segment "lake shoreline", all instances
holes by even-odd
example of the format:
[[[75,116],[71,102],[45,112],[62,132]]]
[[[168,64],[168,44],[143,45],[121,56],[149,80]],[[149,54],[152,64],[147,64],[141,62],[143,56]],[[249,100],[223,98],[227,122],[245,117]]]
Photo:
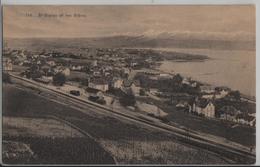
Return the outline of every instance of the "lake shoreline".
[[[198,78],[193,76],[186,73],[186,74],[182,72],[176,71],[175,72],[174,67],[171,71],[165,70],[164,71],[161,67],[163,63],[163,61],[161,61],[159,66],[155,67],[156,68],[152,69],[162,73],[175,74],[179,74],[183,77],[187,78],[191,78],[193,80],[203,84],[210,85],[215,87],[219,87],[224,86],[230,88],[232,90],[236,90],[240,91],[240,92],[243,97],[247,97],[249,99],[253,101],[255,101],[255,96],[250,95],[249,93],[241,92],[241,90],[233,88],[233,87],[228,85],[224,85],[220,83],[216,83],[204,81],[199,79]],[[172,61],[170,62],[179,63],[187,63],[191,62],[198,63],[202,63],[202,62],[204,63],[205,61],[180,61],[182,62],[176,61]],[[208,76],[212,75],[212,73],[207,73]],[[169,62],[168,60],[167,62]],[[205,75],[204,73],[203,75]]]

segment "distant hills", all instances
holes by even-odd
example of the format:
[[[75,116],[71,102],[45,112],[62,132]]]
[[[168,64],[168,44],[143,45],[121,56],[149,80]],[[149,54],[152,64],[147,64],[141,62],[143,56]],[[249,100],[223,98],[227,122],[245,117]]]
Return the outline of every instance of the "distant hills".
[[[10,38],[4,39],[7,43],[8,47],[17,48],[37,49],[41,49],[48,48],[48,49],[55,48],[85,48],[90,47],[111,48],[116,47],[139,48],[189,48],[206,49],[229,50],[255,50],[255,40],[243,40],[229,39],[225,40],[217,37],[213,37],[212,39],[186,36],[182,37],[166,33],[162,33],[154,36],[142,35],[118,35],[105,37],[87,38]]]

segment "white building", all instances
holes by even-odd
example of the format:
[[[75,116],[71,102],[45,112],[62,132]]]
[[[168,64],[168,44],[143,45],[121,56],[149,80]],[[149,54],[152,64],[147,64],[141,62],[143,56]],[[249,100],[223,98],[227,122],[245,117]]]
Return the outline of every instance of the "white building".
[[[66,67],[58,66],[60,67],[55,68],[54,71],[55,73],[59,73],[60,72],[66,76],[69,76],[70,74],[70,69]]]
[[[97,60],[93,60],[92,65],[92,66],[96,67],[94,66],[97,66]]]
[[[159,71],[151,70],[146,70],[145,69],[144,74],[149,75],[159,75],[161,73]]]
[[[43,79],[48,80],[51,82],[52,80],[53,82],[53,76],[42,76]]]
[[[112,87],[115,88],[119,89],[122,88],[123,84],[123,80],[119,78],[114,78],[112,82]]]
[[[200,89],[202,93],[214,93],[215,91],[215,87],[214,87],[210,85],[203,85],[199,87],[201,88]]]
[[[190,80],[188,78],[184,77],[182,81],[182,84],[190,85]]]
[[[213,93],[209,94],[204,94],[203,93],[202,98],[207,99],[213,99],[215,96],[215,94],[211,94]]]
[[[3,70],[6,71],[12,71],[13,68],[12,63],[10,59],[3,59]]]
[[[136,85],[137,84],[133,83],[132,82],[131,89],[134,94],[135,95],[139,95],[141,87]]]
[[[192,81],[191,84],[191,86],[195,88],[196,86],[197,88],[197,82],[196,81]]]
[[[222,98],[226,96],[226,94],[227,96],[229,92],[226,90],[223,89],[219,92],[220,93],[215,96],[218,98]]]
[[[62,72],[65,76],[69,76],[70,74],[70,69],[68,68],[64,68],[62,71]]]
[[[103,81],[91,81],[93,82],[89,82],[88,87],[90,88],[99,90],[103,92],[107,91],[109,88],[109,87],[108,83],[107,83]]]
[[[173,76],[169,74],[164,73],[160,73],[162,74],[159,74],[158,78],[161,79],[169,79],[173,78]]]
[[[56,65],[55,61],[54,61],[50,60],[52,61],[47,61],[47,64],[53,67],[54,66]]]
[[[71,70],[78,71],[82,70],[84,67],[85,66],[79,65],[73,65],[71,68]]]

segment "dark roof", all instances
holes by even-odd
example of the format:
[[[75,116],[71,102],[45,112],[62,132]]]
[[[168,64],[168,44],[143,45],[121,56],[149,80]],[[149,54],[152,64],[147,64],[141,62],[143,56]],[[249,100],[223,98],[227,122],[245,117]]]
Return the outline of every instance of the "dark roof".
[[[230,91],[231,89],[227,87],[223,86],[219,86],[215,88],[215,90],[220,91],[225,90],[226,91]]]
[[[249,121],[249,122],[254,120],[256,118],[252,116],[246,115],[244,118],[244,120]]]
[[[202,108],[205,108],[210,102],[213,103],[212,101],[207,99],[202,98],[195,101],[195,103],[196,105]]]
[[[190,97],[192,96],[187,93],[176,93],[166,92],[169,94],[173,97]]]
[[[95,94],[99,92],[100,90],[95,89],[93,88],[89,88],[89,87],[85,90],[90,93],[95,93]]]
[[[209,90],[215,89],[215,87],[211,85],[202,85],[201,84],[200,89],[208,89],[206,90],[211,89]]]
[[[243,118],[247,115],[243,113],[241,113],[236,116],[237,119]]]

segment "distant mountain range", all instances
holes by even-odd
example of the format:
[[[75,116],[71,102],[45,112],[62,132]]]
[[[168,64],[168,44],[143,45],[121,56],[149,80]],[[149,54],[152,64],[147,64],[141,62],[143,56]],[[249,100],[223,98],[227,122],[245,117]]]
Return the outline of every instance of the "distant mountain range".
[[[17,48],[37,49],[52,48],[71,48],[75,47],[77,48],[98,47],[111,48],[116,47],[139,48],[190,48],[207,49],[230,50],[255,50],[255,40],[238,40],[234,37],[232,38],[224,39],[215,35],[211,39],[209,35],[207,38],[201,38],[197,35],[198,36],[181,36],[173,34],[165,33],[161,33],[154,35],[118,35],[105,37],[85,38],[10,38],[4,39],[7,43],[8,47]]]

